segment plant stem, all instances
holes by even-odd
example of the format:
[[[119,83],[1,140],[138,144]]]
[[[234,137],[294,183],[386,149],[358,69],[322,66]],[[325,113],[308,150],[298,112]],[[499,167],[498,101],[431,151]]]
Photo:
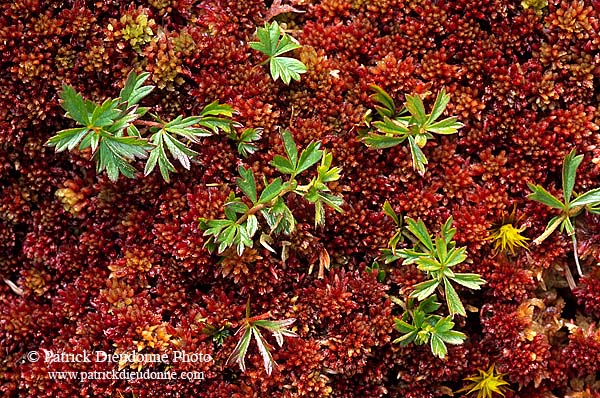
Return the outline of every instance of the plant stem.
[[[573,247],[574,255],[575,262],[577,267],[578,273],[580,277],[583,277],[583,275],[580,264],[578,256],[577,244],[576,235],[577,234],[573,233],[572,238]]]
[[[133,124],[145,126],[150,127],[154,127],[161,128],[165,125],[163,124],[158,122],[142,120],[137,119],[137,120],[134,121]]]
[[[270,201],[266,203],[260,203],[256,204],[252,207],[236,221],[236,224],[241,225],[249,216],[257,213],[265,208],[273,206],[279,198],[288,193],[295,190],[291,188],[292,184],[287,188],[283,189],[277,196]],[[291,181],[291,180],[287,182],[289,183]]]

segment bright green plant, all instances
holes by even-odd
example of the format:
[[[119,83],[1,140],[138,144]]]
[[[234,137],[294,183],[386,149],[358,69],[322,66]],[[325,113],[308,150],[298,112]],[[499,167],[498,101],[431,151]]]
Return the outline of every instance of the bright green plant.
[[[306,66],[299,60],[289,57],[282,56],[283,54],[302,47],[293,38],[281,30],[277,22],[267,23],[263,28],[258,28],[257,32],[258,42],[250,42],[249,45],[252,49],[262,52],[268,57],[262,64],[269,63],[270,72],[272,77],[275,81],[280,77],[284,83],[289,85],[291,79],[298,81],[300,80],[300,75],[307,71]]]
[[[230,337],[230,331],[229,329],[231,325],[228,323],[220,327],[214,326],[206,322],[207,320],[206,318],[203,318],[198,321],[203,324],[203,328],[201,330],[202,333],[207,335],[211,337],[213,341],[219,346],[223,346],[222,345],[226,338]]]
[[[374,148],[389,148],[400,144],[408,140],[412,158],[413,168],[423,175],[428,161],[421,149],[425,146],[428,140],[433,138],[432,133],[444,135],[454,134],[464,125],[458,122],[456,117],[450,117],[440,121],[436,121],[443,113],[451,97],[443,89],[439,92],[431,112],[427,115],[420,95],[406,95],[406,102],[401,109],[397,110],[393,99],[380,87],[376,85],[371,85],[371,89],[375,92],[370,97],[380,104],[375,106],[377,114],[377,120],[373,121],[373,117],[370,110],[365,117],[365,123],[369,131],[361,140],[368,146]]]
[[[413,299],[409,299],[406,306],[407,307],[401,319],[395,318],[395,329],[403,335],[393,342],[404,346],[414,342],[415,344],[420,345],[429,343],[432,353],[439,358],[444,358],[447,353],[447,349],[446,344],[458,345],[463,343],[466,338],[465,334],[461,332],[453,330],[454,324],[450,316],[444,317],[433,313],[440,308],[441,304],[436,301],[436,296],[431,296],[421,302],[414,308],[415,303]]]
[[[452,226],[453,217],[449,217],[443,226],[439,236],[432,237],[421,220],[416,221],[410,218],[406,218],[408,231],[416,238],[414,248],[397,250],[395,254],[389,250],[384,250],[384,257],[387,263],[400,259],[404,260],[404,264],[416,264],[418,269],[425,272],[429,279],[414,286],[413,290],[410,296],[422,301],[434,294],[438,288],[443,290],[450,316],[457,314],[466,317],[464,306],[453,285],[455,283],[473,290],[479,290],[481,285],[487,283],[476,273],[455,273],[452,268],[462,263],[467,259],[466,248],[462,247],[458,248],[452,239],[457,231]]]
[[[286,180],[279,177],[270,182],[264,181],[264,188],[259,195],[253,170],[242,166],[238,168],[240,177],[236,179],[236,184],[245,197],[237,197],[232,192],[224,208],[226,219],[201,220],[201,228],[205,230],[204,235],[209,237],[206,244],[210,251],[216,250],[219,254],[231,247],[235,247],[240,256],[246,247],[253,247],[253,238],[259,229],[259,214],[269,227],[268,234],[289,234],[295,230],[296,220],[284,200],[285,195],[293,192],[301,196],[315,206],[315,227],[325,223],[325,205],[341,213],[343,201],[342,197],[331,194],[327,184],[339,180],[341,168],[332,166],[332,155],[324,150],[320,150],[320,142],[312,142],[298,155],[298,149],[289,131],[285,130],[281,133],[287,157],[276,155],[271,163],[280,173],[288,176]],[[300,185],[297,178],[320,160],[315,175],[308,184]],[[262,243],[269,239],[261,239]]]
[[[198,153],[189,148],[190,143],[198,143],[200,138],[216,134],[221,131],[230,132],[238,126],[231,118],[234,112],[231,106],[220,104],[216,101],[209,104],[196,116],[186,117],[180,116],[170,121],[163,121],[157,115],[151,114],[153,121],[140,119],[148,112],[149,108],[139,106],[139,102],[153,90],[154,86],[143,85],[150,73],[143,73],[138,76],[135,72],[131,72],[118,98],[106,100],[99,105],[85,99],[70,86],[64,84],[61,93],[61,106],[67,111],[66,116],[76,121],[80,126],[60,131],[48,140],[47,144],[59,152],[77,147],[81,150],[91,148],[92,158],[96,160],[97,172],[106,171],[110,180],[116,181],[120,173],[132,179],[137,171],[131,162],[137,159],[147,159],[144,174],[149,175],[158,164],[161,174],[165,181],[169,182],[169,173],[176,171],[168,156],[167,152],[186,169],[190,169],[190,162]],[[145,138],[137,126],[141,126],[143,130],[148,129],[151,135]]]
[[[562,179],[563,201],[551,194],[542,187],[538,185],[528,184],[532,192],[527,198],[544,204],[554,209],[560,210],[560,214],[552,218],[548,223],[543,233],[532,242],[537,244],[541,243],[560,226],[560,232],[565,231],[572,239],[575,261],[579,275],[583,276],[577,252],[577,243],[575,231],[572,218],[577,216],[584,210],[596,214],[600,214],[600,188],[596,188],[579,195],[572,199],[577,169],[583,160],[583,155],[575,155],[575,150],[572,150],[564,159],[562,171]]]
[[[228,137],[238,143],[237,148],[239,154],[246,158],[257,151],[258,147],[253,143],[261,138],[262,129],[248,128],[238,134],[232,129],[229,134]]]
[[[290,318],[276,321],[268,320],[271,316],[270,311],[260,316],[250,317],[250,307],[249,300],[246,309],[246,317],[237,331],[235,335],[240,338],[236,346],[228,358],[226,366],[237,362],[242,372],[246,371],[245,358],[253,336],[255,340],[260,353],[263,359],[264,366],[267,374],[270,375],[273,369],[277,364],[273,359],[270,350],[270,346],[261,333],[261,328],[270,332],[274,336],[279,347],[283,346],[284,337],[298,337],[298,335],[287,328],[295,322],[295,318]]]
[[[504,375],[496,373],[493,363],[489,369],[485,371],[478,369],[478,375],[465,378],[464,380],[472,382],[456,392],[459,393],[464,392],[468,395],[477,393],[476,398],[493,398],[496,393],[501,396],[505,396],[505,392],[511,390],[507,386],[510,384],[502,379]]]

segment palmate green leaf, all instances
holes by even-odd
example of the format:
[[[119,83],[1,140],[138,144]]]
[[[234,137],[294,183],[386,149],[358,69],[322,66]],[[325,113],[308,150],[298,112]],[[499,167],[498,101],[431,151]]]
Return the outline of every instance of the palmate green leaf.
[[[452,316],[456,314],[463,316],[466,316],[466,312],[462,303],[456,291],[448,279],[444,279],[444,290],[447,304],[450,315]]]
[[[251,128],[246,128],[240,135],[238,139],[238,145],[237,147],[238,153],[244,157],[247,157],[254,153],[258,150],[258,147],[251,142],[258,141],[261,137],[261,129]]]
[[[306,66],[300,61],[296,59],[288,57],[272,57],[269,62],[270,68],[270,72],[274,80],[280,79],[288,86],[291,80],[300,81],[300,75],[307,72]]]
[[[56,135],[52,137],[47,141],[47,145],[55,148],[55,152],[61,152],[65,150],[73,150],[90,131],[87,127],[81,127],[80,128],[76,128],[59,131]]]
[[[151,141],[156,145],[150,152],[148,160],[145,166],[144,175],[146,176],[150,174],[154,169],[157,163],[158,164],[162,177],[167,183],[171,180],[169,174],[176,171],[175,167],[172,164],[169,160],[166,153],[164,145],[162,141],[162,134],[156,133]]]
[[[144,173],[146,176],[150,174],[158,163],[163,178],[166,182],[170,181],[169,173],[177,171],[167,156],[167,149],[172,157],[180,162],[183,167],[188,170],[190,169],[190,159],[196,156],[198,153],[190,149],[183,143],[170,134],[164,128],[151,135],[150,142],[155,146],[150,152],[149,158],[146,164]]]
[[[532,193],[528,195],[528,199],[537,201],[546,205],[552,208],[558,209],[562,210],[565,206],[563,203],[547,191],[542,187],[538,185],[535,185],[528,183],[528,186],[532,192]]]
[[[127,102],[129,106],[137,104],[137,103],[151,92],[155,87],[151,85],[147,86],[143,86],[144,82],[147,80],[150,75],[147,71],[138,75],[133,71],[128,75],[127,80],[123,88],[120,93],[120,97],[123,102]]]
[[[294,42],[290,36],[282,32],[276,21],[271,23],[266,23],[264,28],[257,29],[257,36],[260,42],[250,42],[249,46],[254,49],[263,53],[268,56],[269,67],[273,80],[280,78],[285,84],[289,84],[291,79],[300,80],[300,74],[307,72],[306,66],[300,61],[296,59],[288,57],[283,57],[280,55],[301,47],[300,45]]]
[[[186,147],[186,145],[179,141],[175,138],[167,133],[163,133],[163,141],[169,151],[174,159],[178,160],[183,167],[187,170],[191,169],[190,168],[190,159],[198,155],[198,153]]]
[[[240,176],[239,178],[236,178],[236,184],[242,191],[253,203],[257,203],[257,190],[254,175],[252,169],[246,169],[244,166],[240,165],[238,169]]]
[[[91,112],[86,105],[86,103],[81,95],[74,90],[71,86],[63,85],[60,95],[61,101],[62,99],[61,105],[67,113],[67,116],[78,122],[80,124],[84,126],[89,126],[90,122]]]
[[[594,205],[600,204],[600,188],[595,188],[583,194],[578,196],[570,203],[570,208],[574,208],[579,206]]]
[[[576,172],[583,159],[583,155],[574,156],[576,152],[574,148],[565,158],[563,162],[562,174],[563,194],[564,200],[567,205],[570,201],[573,189],[575,182]]]
[[[129,178],[133,178],[136,171],[136,169],[128,162],[136,158],[145,158],[147,155],[146,150],[147,146],[146,142],[135,137],[105,137],[99,142],[98,151],[96,155],[98,160],[97,167],[98,174],[105,169],[110,180],[114,182],[118,179],[119,173],[124,175]]]

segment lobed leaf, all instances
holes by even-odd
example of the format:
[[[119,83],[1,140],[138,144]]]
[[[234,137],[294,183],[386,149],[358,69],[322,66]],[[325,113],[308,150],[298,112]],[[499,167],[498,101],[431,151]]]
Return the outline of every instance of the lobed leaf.
[[[247,169],[240,165],[238,169],[241,178],[236,178],[236,183],[242,191],[253,203],[257,203],[257,192],[254,174],[251,168]]]
[[[66,149],[70,151],[76,147],[81,141],[90,131],[87,127],[81,127],[59,131],[56,135],[50,138],[47,142],[47,146],[55,147],[55,151],[58,152],[64,151]]]
[[[142,86],[147,79],[151,75],[147,72],[142,73],[138,76],[133,70],[129,75],[123,88],[120,93],[120,97],[123,102],[127,102],[130,106],[138,103],[142,99],[150,93],[155,87],[151,85],[147,86]]]
[[[61,105],[67,113],[67,116],[78,122],[80,124],[84,126],[88,126],[90,122],[90,113],[91,113],[81,95],[74,90],[71,86],[63,85],[60,95],[61,101],[62,99]]]
[[[449,281],[448,279],[444,279],[444,290],[447,304],[450,315],[452,316],[456,314],[463,316],[466,316],[466,312],[462,303],[456,291]]]
[[[272,57],[269,62],[270,68],[270,72],[274,80],[280,78],[287,86],[292,79],[298,81],[301,79],[300,75],[307,72],[306,66],[300,61],[296,59],[288,57]]]

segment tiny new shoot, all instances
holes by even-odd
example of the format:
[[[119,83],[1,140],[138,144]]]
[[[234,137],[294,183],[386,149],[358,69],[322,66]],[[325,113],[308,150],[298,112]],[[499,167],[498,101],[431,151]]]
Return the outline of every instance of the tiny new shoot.
[[[448,104],[450,97],[443,89],[439,92],[430,113],[426,113],[422,98],[418,95],[406,95],[406,100],[404,106],[398,110],[395,105],[394,100],[380,87],[376,85],[370,85],[373,92],[371,98],[378,104],[374,107],[377,113],[375,122],[371,110],[366,113],[364,120],[367,128],[367,134],[361,138],[366,145],[372,148],[389,148],[400,144],[408,140],[413,167],[420,175],[424,175],[428,161],[421,149],[425,146],[428,140],[433,138],[433,134],[446,135],[455,134],[463,125],[454,116],[438,121]]]
[[[539,202],[559,211],[560,213],[552,218],[548,223],[543,233],[532,242],[539,245],[559,227],[561,232],[565,231],[572,241],[575,261],[579,275],[583,277],[583,274],[579,260],[577,248],[577,242],[574,224],[572,219],[578,215],[584,210],[594,214],[600,214],[600,188],[596,188],[588,191],[573,198],[576,173],[583,159],[583,155],[577,155],[574,148],[564,159],[562,171],[562,182],[563,198],[562,200],[553,195],[539,185],[529,184],[528,185],[532,192],[527,198]]]
[[[286,156],[276,155],[270,164],[286,177],[279,177],[269,182],[263,181],[264,188],[259,192],[253,170],[240,165],[238,171],[240,176],[236,180],[236,184],[243,195],[239,197],[232,193],[224,207],[225,219],[200,219],[200,227],[205,230],[204,235],[209,237],[204,245],[211,251],[215,251],[219,254],[234,246],[240,257],[245,249],[253,247],[253,239],[259,230],[264,230],[260,240],[262,245],[273,252],[272,247],[268,244],[271,234],[290,234],[295,230],[296,220],[284,199],[287,194],[296,193],[315,206],[315,226],[323,225],[325,221],[325,207],[329,207],[338,212],[342,211],[343,200],[340,196],[332,194],[327,184],[339,180],[341,171],[340,167],[332,167],[332,154],[324,150],[320,150],[320,142],[311,142],[299,155],[297,147],[290,132],[284,129],[282,136]],[[315,175],[308,184],[302,185],[296,179],[310,168],[319,162]],[[265,221],[265,226],[260,224],[259,215]]]
[[[465,308],[453,285],[457,284],[473,290],[478,290],[486,282],[478,274],[453,272],[453,268],[467,259],[466,248],[462,247],[458,248],[452,239],[456,233],[456,229],[452,228],[453,217],[449,217],[442,227],[441,232],[438,236],[432,237],[421,219],[417,221],[406,217],[407,229],[414,237],[415,244],[414,248],[397,250],[395,254],[388,251],[384,253],[386,263],[401,259],[405,265],[416,264],[418,269],[426,273],[427,280],[415,285],[410,297],[421,301],[431,296],[439,289],[445,298],[450,316],[457,315],[466,316]]]
[[[158,164],[163,179],[168,182],[170,173],[176,170],[169,157],[179,162],[184,168],[189,170],[191,161],[198,153],[189,148],[190,144],[199,142],[200,138],[224,132],[230,132],[239,125],[232,121],[233,110],[231,106],[213,102],[204,107],[198,116],[183,117],[179,116],[170,121],[163,121],[156,115],[150,114],[153,120],[141,119],[148,113],[149,108],[139,106],[139,102],[154,90],[154,86],[144,84],[150,74],[146,72],[138,75],[132,70],[118,98],[107,99],[101,105],[85,99],[70,86],[64,84],[60,93],[61,105],[66,112],[66,116],[78,123],[77,127],[60,131],[48,140],[47,145],[55,148],[56,152],[71,151],[78,147],[80,151],[91,147],[92,159],[96,160],[96,169],[98,173],[106,170],[109,178],[113,182],[117,180],[120,174],[133,179],[137,170],[131,163],[136,159],[147,159],[144,174],[149,175]],[[144,137],[142,133],[147,129],[151,133],[150,137]]]
[[[405,346],[411,343],[421,345],[429,343],[432,353],[436,356],[443,359],[447,354],[447,344],[459,345],[463,343],[466,338],[465,334],[461,332],[453,330],[454,324],[450,316],[443,317],[433,313],[440,308],[441,304],[435,301],[435,296],[431,296],[421,302],[415,307],[414,299],[409,299],[406,306],[406,310],[401,319],[395,318],[395,329],[403,335],[392,342]]]
[[[294,38],[283,32],[277,22],[267,23],[263,28],[258,28],[257,32],[258,42],[250,42],[249,46],[253,49],[261,52],[267,56],[267,59],[260,64],[269,63],[269,67],[272,78],[275,82],[279,77],[287,86],[292,79],[298,81],[300,80],[300,74],[306,73],[307,69],[305,65],[300,61],[294,58],[282,56],[284,54],[301,47]]]
[[[254,338],[263,360],[265,370],[267,375],[271,375],[273,368],[277,366],[271,354],[272,348],[262,335],[261,329],[269,331],[275,338],[279,347],[283,347],[284,337],[299,337],[296,333],[288,329],[295,321],[294,317],[282,320],[268,320],[272,317],[270,312],[254,317],[250,317],[250,302],[248,301],[246,308],[246,317],[235,334],[239,339],[237,344],[226,362],[226,367],[233,363],[238,364],[242,372],[246,371],[245,359],[251,340]]]

